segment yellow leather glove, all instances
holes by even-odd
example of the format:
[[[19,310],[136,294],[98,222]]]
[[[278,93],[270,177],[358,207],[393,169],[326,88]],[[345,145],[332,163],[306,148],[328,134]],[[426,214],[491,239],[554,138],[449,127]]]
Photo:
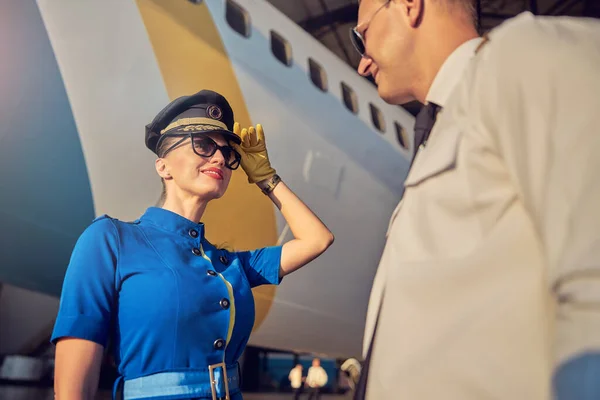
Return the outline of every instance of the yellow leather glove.
[[[241,129],[240,124],[236,122],[232,131],[241,138],[241,145],[233,144],[234,148],[241,154],[241,165],[243,169],[247,174],[249,183],[256,183],[268,179],[276,174],[276,170],[271,167],[268,156],[263,128],[261,124],[256,124],[256,129],[252,126],[247,129]]]

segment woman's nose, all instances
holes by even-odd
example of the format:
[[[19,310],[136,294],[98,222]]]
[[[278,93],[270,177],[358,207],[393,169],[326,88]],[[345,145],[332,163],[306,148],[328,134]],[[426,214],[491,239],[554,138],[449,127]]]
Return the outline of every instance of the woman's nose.
[[[210,160],[210,162],[214,164],[218,164],[222,166],[225,165],[225,158],[223,154],[221,149],[217,149],[215,153],[213,155]]]

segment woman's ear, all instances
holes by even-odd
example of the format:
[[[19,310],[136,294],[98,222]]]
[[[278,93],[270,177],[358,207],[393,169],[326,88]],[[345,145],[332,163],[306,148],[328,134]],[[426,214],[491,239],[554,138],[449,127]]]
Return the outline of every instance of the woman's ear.
[[[164,158],[158,158],[155,162],[155,168],[159,176],[163,179],[170,179],[172,178],[167,164]]]

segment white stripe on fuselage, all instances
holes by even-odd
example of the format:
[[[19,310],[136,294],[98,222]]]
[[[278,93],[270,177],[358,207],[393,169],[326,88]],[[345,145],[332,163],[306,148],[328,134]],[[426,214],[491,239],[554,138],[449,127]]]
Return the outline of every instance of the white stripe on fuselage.
[[[157,201],[160,190],[160,182],[153,167],[155,156],[144,146],[144,126],[170,101],[136,3],[132,0],[83,1],[77,0],[37,0],[62,75],[80,137],[90,181],[96,215],[107,213],[118,218],[129,220],[139,217],[141,211]]]
[[[394,129],[394,120],[411,129],[414,119],[408,113],[379,99],[375,88],[334,55],[265,1],[239,0],[239,4],[247,11],[252,25],[250,37],[244,37],[233,30],[226,20],[225,1],[205,1],[212,15],[233,67],[253,122],[264,125],[271,160],[285,181],[321,217],[336,236],[336,243],[323,255],[304,268],[294,273],[289,282],[278,287],[276,296],[266,319],[250,338],[251,345],[309,351],[340,356],[360,355],[363,327],[370,286],[379,260],[390,215],[398,202],[408,167],[409,152],[398,145]],[[290,42],[293,63],[289,68],[277,60],[271,51],[270,30],[275,31]],[[307,64],[309,56],[322,65],[327,75],[328,91],[323,93],[310,81]],[[359,106],[358,116],[345,109],[341,94],[341,81],[355,89]],[[375,104],[383,113],[388,128],[383,135],[372,127],[369,103]],[[284,230],[285,222],[277,212],[279,231]]]

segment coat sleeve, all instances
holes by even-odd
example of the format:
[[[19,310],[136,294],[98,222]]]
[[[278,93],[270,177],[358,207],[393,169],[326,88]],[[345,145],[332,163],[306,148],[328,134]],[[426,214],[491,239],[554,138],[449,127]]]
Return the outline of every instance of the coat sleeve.
[[[103,218],[91,224],[79,238],[73,250],[63,283],[58,313],[51,338],[51,342],[55,344],[62,337],[73,337],[92,341],[106,347],[109,336],[109,331],[116,301],[116,272],[119,246],[117,230],[112,220],[108,218]]]
[[[569,382],[568,387],[591,388],[595,378],[595,398],[600,398],[600,384],[597,378],[600,367],[600,246],[600,76],[600,23],[589,20],[563,20],[559,25],[547,18],[520,17],[493,35],[473,60],[465,87],[469,90],[470,130],[488,133],[492,138],[518,192],[539,234],[547,262],[549,287],[556,301],[555,348],[556,355],[555,388]],[[564,373],[575,369],[581,372],[567,377]],[[572,393],[558,399],[579,398]],[[595,368],[595,374],[588,368]]]

